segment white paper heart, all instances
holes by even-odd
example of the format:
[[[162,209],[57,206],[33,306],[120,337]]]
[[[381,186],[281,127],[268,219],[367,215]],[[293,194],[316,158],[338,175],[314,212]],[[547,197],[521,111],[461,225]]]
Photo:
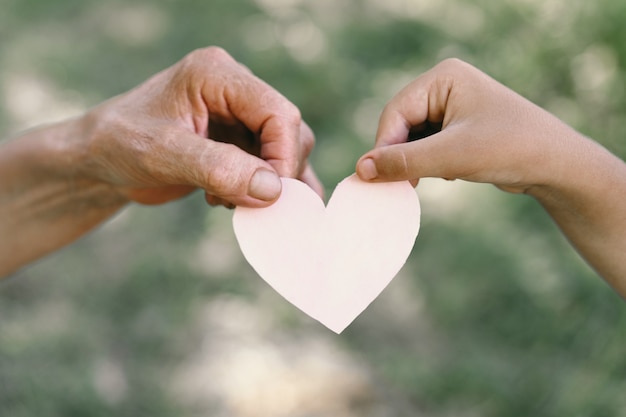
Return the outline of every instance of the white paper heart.
[[[326,208],[320,197],[301,181],[283,178],[281,196],[274,204],[266,208],[254,208],[236,207],[233,218],[234,231],[244,256],[257,273],[281,295],[301,310],[339,334],[377,297],[404,265],[413,247],[420,226],[420,207],[416,192],[408,182],[366,183],[353,174],[338,184]]]

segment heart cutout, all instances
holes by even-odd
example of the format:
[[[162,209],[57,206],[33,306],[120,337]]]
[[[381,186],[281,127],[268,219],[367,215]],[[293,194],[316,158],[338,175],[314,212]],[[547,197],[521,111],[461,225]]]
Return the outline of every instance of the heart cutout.
[[[236,207],[233,218],[233,228],[242,252],[248,262],[262,278],[289,302],[336,333],[340,333],[377,297],[404,265],[413,247],[420,226],[420,208],[417,194],[409,182],[366,183],[353,174],[338,184],[326,207],[318,195],[307,185],[297,180],[281,178],[283,186],[281,196],[273,205],[265,208]]]

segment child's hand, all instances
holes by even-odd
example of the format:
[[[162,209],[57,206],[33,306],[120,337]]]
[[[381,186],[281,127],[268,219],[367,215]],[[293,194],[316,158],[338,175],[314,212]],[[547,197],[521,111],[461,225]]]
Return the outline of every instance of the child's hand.
[[[415,185],[421,177],[437,177],[491,183],[506,191],[530,194],[540,202],[580,253],[622,296],[626,295],[626,164],[599,144],[583,136],[550,114],[466,63],[456,60],[447,60],[415,80],[394,97],[382,113],[376,139],[376,147],[362,157],[357,164],[357,172],[362,179],[376,181],[411,180]]]
[[[376,148],[363,156],[357,164],[357,172],[362,179],[379,181],[402,180],[417,180],[423,177],[436,177],[490,183],[510,192],[531,192],[534,186],[549,184],[560,176],[571,158],[562,159],[562,153],[567,150],[572,158],[583,157],[587,141],[555,117],[468,64],[452,59],[443,62],[408,85],[390,101],[382,113],[376,138]],[[436,133],[418,140],[410,141],[434,130]]]

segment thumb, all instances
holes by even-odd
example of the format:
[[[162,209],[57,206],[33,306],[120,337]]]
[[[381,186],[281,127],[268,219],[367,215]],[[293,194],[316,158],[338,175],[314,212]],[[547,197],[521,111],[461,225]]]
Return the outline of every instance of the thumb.
[[[200,162],[200,186],[204,189],[207,195],[211,195],[235,205],[239,205],[251,207],[259,207],[268,206],[278,198],[282,189],[282,182],[274,169],[268,162],[248,153],[234,145],[209,140],[203,157]]]
[[[462,177],[467,169],[467,150],[460,149],[458,144],[464,141],[454,141],[454,132],[449,128],[438,133],[416,141],[377,147],[362,156],[357,163],[356,171],[360,178],[366,181],[386,181],[417,180],[424,177],[436,177],[450,179]]]
[[[282,187],[281,180],[272,166],[266,161],[248,153],[235,145],[224,143],[201,137],[192,133],[185,133],[173,143],[169,141],[167,148],[156,153],[157,157],[151,161],[151,175],[163,185],[181,184],[190,185],[204,189],[206,194],[235,205],[254,207],[268,206],[279,197]]]

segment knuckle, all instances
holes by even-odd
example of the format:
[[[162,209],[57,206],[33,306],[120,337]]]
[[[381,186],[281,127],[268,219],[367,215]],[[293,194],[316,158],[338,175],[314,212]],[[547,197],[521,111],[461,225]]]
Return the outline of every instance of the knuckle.
[[[468,63],[458,58],[448,58],[441,62],[435,67],[435,71],[437,71],[441,74],[446,75],[452,78],[457,78],[459,77],[475,71],[475,67]]]
[[[210,46],[205,48],[199,49],[199,53],[208,58],[216,60],[221,59],[232,59],[229,53],[224,49],[220,47],[216,46]]]
[[[210,47],[200,48],[191,53],[198,56],[198,58],[203,59],[217,60],[222,59],[229,59],[231,58],[227,51],[221,47],[215,46],[208,46]]]
[[[458,58],[454,57],[450,58],[448,58],[442,61],[438,64],[438,67],[454,70],[461,68],[467,65],[465,62]]]
[[[295,125],[300,125],[302,122],[302,115],[300,110],[297,106],[290,102],[288,100],[285,105],[285,114],[288,119]]]
[[[391,102],[386,103],[379,117],[381,119],[386,115],[390,114],[391,112],[395,112],[396,110],[396,106],[394,101],[389,101]]]
[[[382,111],[379,116],[379,126],[387,126],[389,122],[395,124],[399,121],[406,124],[406,118],[402,111],[402,102],[398,99],[394,99],[385,105]],[[379,132],[379,134],[389,134],[386,130],[385,132]]]
[[[272,109],[271,113],[280,117],[283,121],[292,126],[299,126],[302,122],[302,117],[300,109],[272,87],[266,86],[261,102],[265,108]]]
[[[216,46],[210,46],[208,47],[200,48],[193,51],[188,54],[183,60],[189,65],[204,65],[208,63],[220,62],[227,61],[232,61],[233,59],[226,50],[220,47]]]

